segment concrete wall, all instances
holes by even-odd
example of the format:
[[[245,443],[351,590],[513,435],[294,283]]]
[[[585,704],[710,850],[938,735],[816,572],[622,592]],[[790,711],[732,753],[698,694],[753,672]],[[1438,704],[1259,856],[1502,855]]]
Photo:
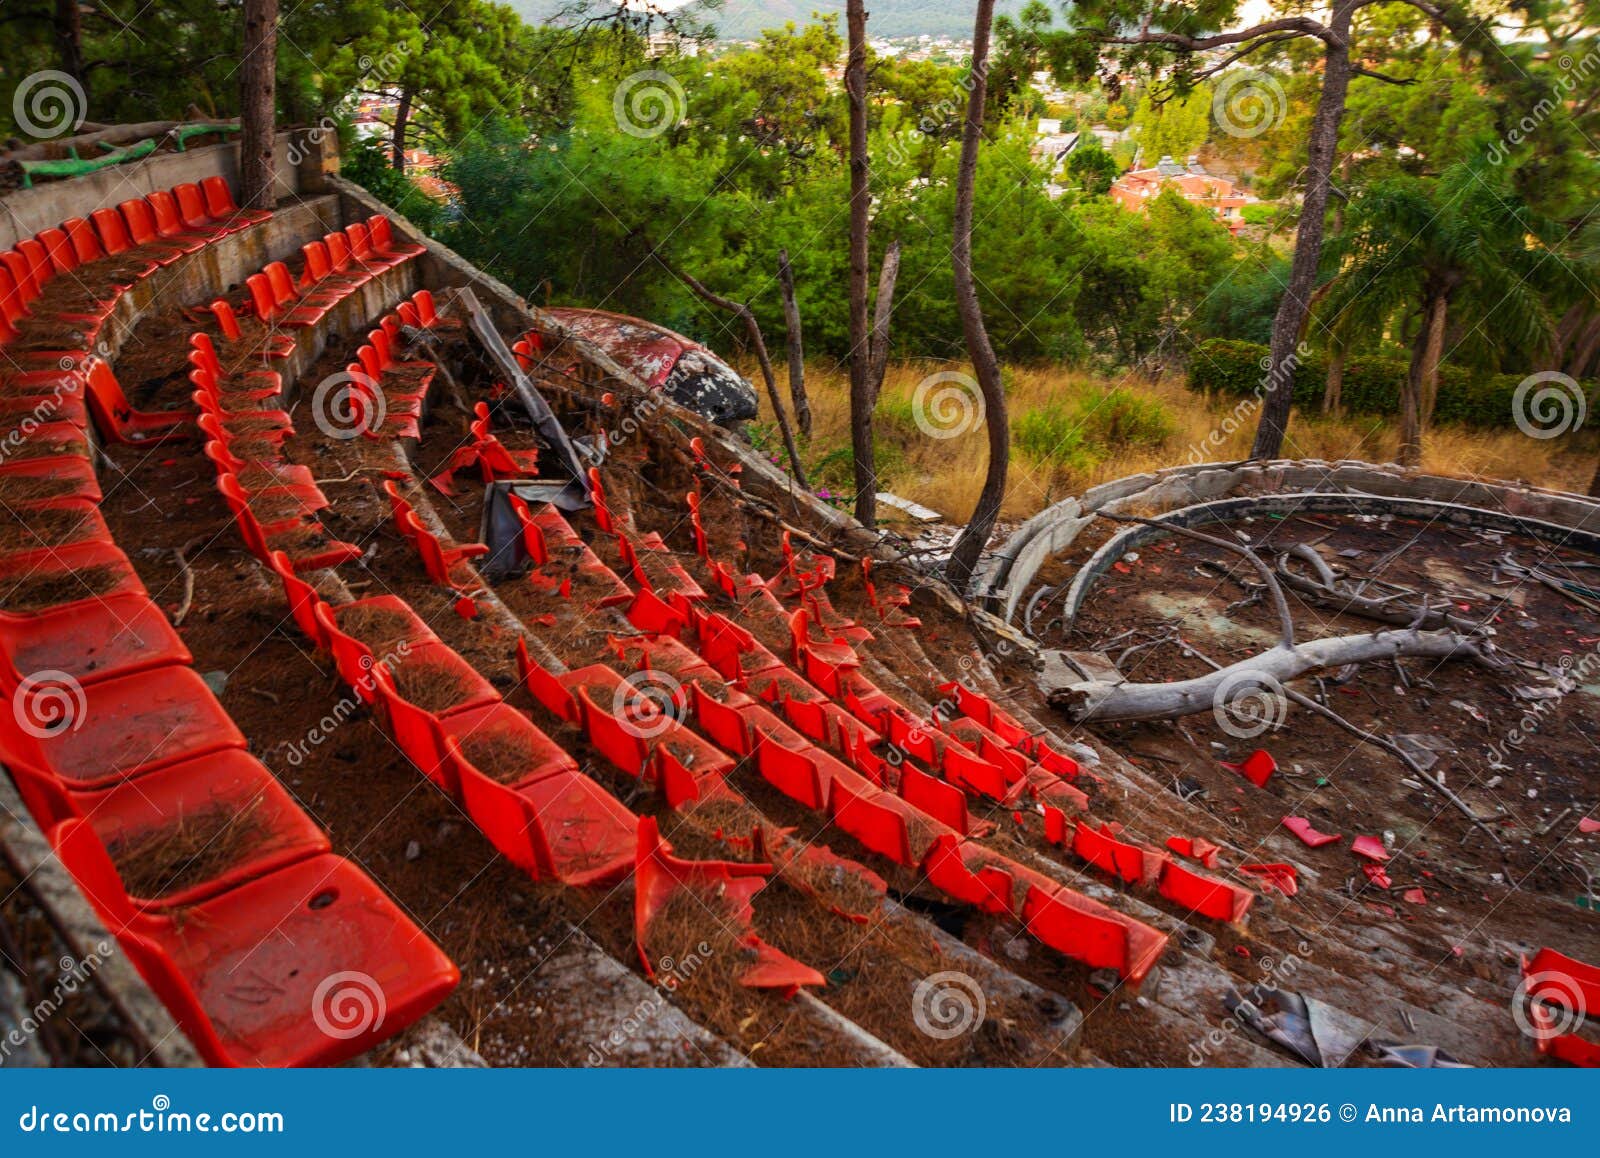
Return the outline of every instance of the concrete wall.
[[[100,355],[113,364],[125,341],[144,315],[162,313],[181,307],[202,306],[223,295],[237,300],[245,278],[271,262],[291,257],[307,241],[340,227],[338,199],[325,196],[283,205],[271,218],[251,227],[234,232],[135,283],[119,300],[101,333]]]
[[[138,161],[113,166],[82,177],[44,182],[31,188],[16,190],[0,198],[0,251],[73,217],[87,217],[91,211],[160,190],[219,174],[238,192],[238,146],[236,141],[179,152],[162,152]],[[279,133],[276,144],[276,190],[279,198],[302,192],[304,147],[292,147],[293,133]]]
[[[1180,466],[1109,482],[1061,502],[1027,520],[984,564],[975,580],[975,596],[990,610],[1010,622],[1041,564],[1066,549],[1098,510],[1151,516],[1237,495],[1313,492],[1360,494],[1453,504],[1499,512],[1513,519],[1529,519],[1589,532],[1600,531],[1600,502],[1584,496],[1518,483],[1458,479],[1409,471],[1393,464],[1373,464],[1356,461],[1281,460],[1268,462],[1212,463]]]

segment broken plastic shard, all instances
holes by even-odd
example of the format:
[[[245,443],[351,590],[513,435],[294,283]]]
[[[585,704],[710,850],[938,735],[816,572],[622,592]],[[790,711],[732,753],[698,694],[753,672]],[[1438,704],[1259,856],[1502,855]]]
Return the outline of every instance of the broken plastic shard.
[[[1320,832],[1314,828],[1309,820],[1305,818],[1292,816],[1283,818],[1281,823],[1309,847],[1316,848],[1342,840],[1342,834],[1328,834]]]
[[[1474,1068],[1468,1064],[1461,1062],[1438,1046],[1414,1044],[1402,1044],[1373,1038],[1368,1044],[1378,1065],[1394,1068]]]

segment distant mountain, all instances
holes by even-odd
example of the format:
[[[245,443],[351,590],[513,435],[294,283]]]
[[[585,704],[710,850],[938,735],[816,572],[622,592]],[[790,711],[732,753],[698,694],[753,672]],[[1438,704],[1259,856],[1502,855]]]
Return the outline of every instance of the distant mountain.
[[[969,40],[973,29],[973,7],[970,0],[867,0],[869,36],[878,37],[946,36]],[[721,38],[729,40],[755,40],[763,28],[779,28],[789,21],[801,26],[809,21],[813,12],[838,13],[843,27],[844,0],[726,0],[721,10],[708,16]],[[541,23],[570,6],[570,0],[503,0],[533,23]],[[996,11],[1013,13],[1022,7],[1024,0],[997,0]]]

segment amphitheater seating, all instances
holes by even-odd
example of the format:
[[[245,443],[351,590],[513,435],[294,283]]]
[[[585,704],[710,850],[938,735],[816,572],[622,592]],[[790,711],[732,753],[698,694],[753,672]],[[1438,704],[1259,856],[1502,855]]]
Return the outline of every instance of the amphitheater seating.
[[[0,682],[13,709],[0,714],[0,756],[65,863],[147,980],[211,1064],[331,1064],[355,1055],[410,1023],[440,1000],[459,980],[455,968],[356,867],[329,853],[329,841],[245,747],[246,740],[191,665],[192,657],[112,540],[95,507],[102,498],[84,436],[90,420],[109,441],[149,443],[177,433],[186,413],[143,414],[130,407],[110,366],[94,354],[99,329],[127,288],[222,236],[264,220],[268,213],[238,210],[224,180],[213,177],[198,186],[182,186],[62,223],[0,256],[0,411],[26,447],[44,451],[0,460],[0,495],[7,519],[39,542],[0,555]],[[215,351],[208,339],[194,343],[195,382],[219,471],[249,479],[256,493],[226,487],[249,517],[251,503],[283,499],[316,509],[308,471],[278,463],[253,467],[229,452],[230,426],[278,413],[221,405]],[[248,817],[253,841],[233,855],[130,897],[116,859],[149,841],[220,816],[229,824]],[[381,979],[386,1018],[365,1033],[342,1039],[315,1031],[312,998],[321,979],[354,967]],[[249,405],[279,393],[275,376],[246,375]],[[250,954],[250,978],[242,981],[235,963]],[[278,987],[279,999],[260,1001],[261,984]],[[56,279],[70,276],[69,293],[55,294]]]

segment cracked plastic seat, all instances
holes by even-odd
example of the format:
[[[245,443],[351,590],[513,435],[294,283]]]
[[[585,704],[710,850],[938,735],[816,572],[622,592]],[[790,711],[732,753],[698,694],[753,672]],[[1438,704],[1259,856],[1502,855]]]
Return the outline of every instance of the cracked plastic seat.
[[[83,687],[81,696],[41,698],[30,708],[20,704],[16,712],[0,714],[0,747],[22,762],[82,789],[100,788],[187,759],[230,748],[245,748],[246,740],[203,681],[190,667],[171,665],[98,681]],[[24,729],[24,718],[35,726]]]
[[[137,911],[122,888],[113,864],[88,823],[73,819],[50,833],[57,853],[141,973],[209,1063],[220,1066],[328,1066],[358,1055],[410,1025],[447,996],[460,980],[456,966],[354,865],[335,855],[316,856],[278,870],[207,900],[160,916]]]
[[[250,844],[235,851],[226,864],[211,867],[200,877],[180,882],[175,876],[159,895],[132,898],[136,907],[152,911],[193,904],[297,861],[329,852],[331,842],[260,761],[238,748],[188,760],[100,790],[78,790],[16,763],[20,789],[44,829],[73,818],[83,818],[114,858],[119,848],[131,850],[184,826],[215,824],[222,818],[248,817]]]

